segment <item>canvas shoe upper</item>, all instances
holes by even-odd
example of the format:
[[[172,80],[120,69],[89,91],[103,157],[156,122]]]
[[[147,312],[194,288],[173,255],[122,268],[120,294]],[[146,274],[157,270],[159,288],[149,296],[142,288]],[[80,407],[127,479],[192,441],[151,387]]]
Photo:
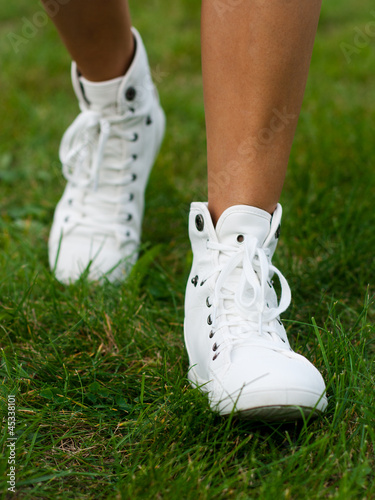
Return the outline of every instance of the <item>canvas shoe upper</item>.
[[[208,394],[211,408],[223,415],[229,414],[233,411],[250,418],[269,420],[286,420],[298,418],[313,411],[323,411],[327,405],[324,382],[319,372],[307,359],[293,351],[279,316],[289,305],[292,296],[287,281],[271,260],[278,241],[282,209],[278,206],[272,217],[266,211],[243,205],[230,207],[222,215],[214,229],[206,203],[192,203],[189,220],[189,232],[193,253],[193,263],[186,290],[185,307],[185,341],[190,361],[189,380]],[[272,278],[279,279],[281,292],[279,301],[274,289]]]
[[[117,98],[111,105],[104,106],[99,102],[88,102],[75,62],[72,66],[72,83],[80,105],[81,112],[64,134],[60,148],[60,158],[67,183],[64,193],[56,208],[49,240],[49,255],[50,265],[59,280],[67,283],[76,280],[85,270],[92,281],[106,275],[111,282],[124,278],[137,258],[144,207],[144,192],[150,172],[163,138],[165,126],[165,117],[159,102],[158,94],[152,80],[146,53],[139,32],[132,28],[136,45],[134,57],[130,67],[120,83]]]

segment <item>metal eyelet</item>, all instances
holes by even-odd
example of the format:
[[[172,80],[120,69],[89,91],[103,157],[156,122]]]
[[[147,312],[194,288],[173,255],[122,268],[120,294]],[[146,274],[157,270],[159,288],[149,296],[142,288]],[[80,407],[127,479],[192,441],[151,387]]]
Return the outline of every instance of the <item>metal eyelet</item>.
[[[132,157],[133,160],[137,160],[138,156],[135,154],[133,154]]]
[[[215,354],[212,359],[213,361],[216,360],[220,353],[219,352],[215,353]]]
[[[242,243],[244,240],[244,235],[240,234],[237,236],[237,241],[238,243]]]
[[[209,336],[210,340],[211,339],[214,337],[215,333],[213,330],[211,330]]]
[[[218,347],[219,346],[215,343],[217,342],[215,342],[212,348],[212,349],[214,352],[217,351]]]
[[[132,193],[130,193],[129,197],[129,201],[132,201],[134,198],[134,194]]]
[[[149,125],[153,123],[151,116],[147,116],[146,121],[146,125]]]
[[[132,181],[135,181],[137,179],[137,175],[133,173],[132,176]]]
[[[208,325],[212,325],[212,319],[210,314],[207,319],[207,321]]]
[[[209,303],[209,297],[206,298],[206,303],[207,307],[211,307],[213,305]]]
[[[133,87],[128,87],[125,93],[125,96],[128,101],[133,101],[135,99],[136,95],[136,89]]]
[[[134,132],[133,139],[131,139],[131,142],[136,142],[138,140],[139,136],[136,132],[135,134]]]
[[[127,221],[133,220],[131,219],[133,218],[132,214],[128,214],[127,217]]]
[[[202,215],[200,214],[198,214],[195,219],[195,224],[198,231],[203,231],[204,225],[204,219]]]
[[[199,278],[197,275],[191,279],[191,283],[196,287],[198,283]]]
[[[68,202],[69,205],[72,205],[73,201],[73,199],[69,199]]]

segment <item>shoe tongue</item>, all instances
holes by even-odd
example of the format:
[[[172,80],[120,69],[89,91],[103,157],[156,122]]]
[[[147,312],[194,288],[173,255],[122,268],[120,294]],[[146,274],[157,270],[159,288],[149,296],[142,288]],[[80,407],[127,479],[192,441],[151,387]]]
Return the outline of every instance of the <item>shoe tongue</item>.
[[[271,215],[267,212],[258,208],[245,205],[238,205],[229,208],[223,212],[216,226],[216,232],[219,243],[231,245],[239,244],[237,239],[239,235],[248,235],[257,238],[260,247],[263,245],[270,231]]]
[[[84,96],[87,100],[89,104],[89,109],[95,111],[103,113],[113,114],[116,110],[119,89],[123,80],[123,77],[119,77],[112,80],[101,82],[91,82],[80,75],[79,80],[83,90]]]

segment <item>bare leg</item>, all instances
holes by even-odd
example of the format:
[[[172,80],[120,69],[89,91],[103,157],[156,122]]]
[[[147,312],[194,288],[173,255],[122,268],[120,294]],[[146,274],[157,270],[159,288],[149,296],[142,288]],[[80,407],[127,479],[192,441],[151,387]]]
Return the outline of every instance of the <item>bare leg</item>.
[[[131,23],[127,0],[72,0],[61,6],[57,13],[49,11],[48,0],[42,0],[46,10],[50,15],[63,41],[84,77],[92,81],[106,81],[124,75],[131,62],[134,51],[134,41],[130,29]]]
[[[208,152],[208,190],[209,208],[215,224],[223,211],[230,206],[240,204],[252,205],[272,213],[280,197],[291,147],[302,102],[321,5],[321,0],[239,0],[235,2],[202,0],[202,57]]]

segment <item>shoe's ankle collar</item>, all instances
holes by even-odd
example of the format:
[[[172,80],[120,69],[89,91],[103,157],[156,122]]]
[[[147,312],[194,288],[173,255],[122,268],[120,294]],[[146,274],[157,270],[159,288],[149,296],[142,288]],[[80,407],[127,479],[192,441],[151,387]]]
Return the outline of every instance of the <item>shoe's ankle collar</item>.
[[[142,107],[149,102],[150,93],[156,92],[152,79],[146,51],[141,37],[138,31],[133,27],[131,27],[135,42],[135,53],[131,64],[125,75],[122,78],[119,88],[115,105],[117,108],[117,112],[121,114],[130,109],[136,111],[142,110]],[[90,109],[90,103],[85,94],[76,63],[72,61],[71,72],[72,84],[80,106],[81,111]]]
[[[147,55],[142,39],[138,31],[132,26],[132,30],[135,42],[135,53],[131,64],[126,74],[125,74],[118,93],[118,102],[119,112],[123,112],[129,108],[140,111],[149,102],[150,94],[157,92],[153,83]]]

